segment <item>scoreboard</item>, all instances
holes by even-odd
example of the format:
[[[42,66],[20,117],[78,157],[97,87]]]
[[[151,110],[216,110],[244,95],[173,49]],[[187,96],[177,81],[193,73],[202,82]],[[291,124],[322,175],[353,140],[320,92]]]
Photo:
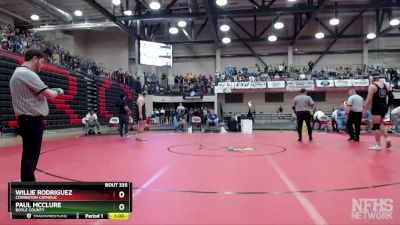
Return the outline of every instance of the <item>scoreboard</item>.
[[[8,208],[12,219],[129,219],[130,212],[132,212],[132,182],[10,182],[8,186],[9,203]]]

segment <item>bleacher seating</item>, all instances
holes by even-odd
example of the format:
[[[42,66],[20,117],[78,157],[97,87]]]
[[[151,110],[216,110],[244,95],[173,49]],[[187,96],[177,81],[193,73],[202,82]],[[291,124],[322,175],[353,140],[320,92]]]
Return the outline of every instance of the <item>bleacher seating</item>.
[[[46,129],[56,129],[76,127],[82,126],[82,119],[87,113],[89,109],[93,109],[97,112],[99,119],[100,125],[107,125],[110,118],[114,116],[118,113],[118,108],[114,105],[119,99],[120,93],[126,93],[129,105],[133,105],[132,102],[136,100],[137,96],[133,89],[123,84],[113,81],[107,80],[97,77],[91,77],[65,70],[46,63],[39,75],[45,84],[50,88],[61,87],[66,93],[55,99],[48,101],[50,113],[45,119],[47,123]],[[16,67],[23,62],[21,56],[16,55],[6,52],[0,51],[0,122],[3,132],[13,132],[12,128],[16,128],[18,124],[14,115],[9,87],[9,81]],[[132,108],[133,113],[137,113],[137,109]]]

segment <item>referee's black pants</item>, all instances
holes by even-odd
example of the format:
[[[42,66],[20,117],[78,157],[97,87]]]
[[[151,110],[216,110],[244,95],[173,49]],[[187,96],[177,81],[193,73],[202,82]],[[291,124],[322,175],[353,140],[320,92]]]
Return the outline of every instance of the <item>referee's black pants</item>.
[[[43,134],[44,127],[43,120],[43,116],[32,116],[22,115],[18,117],[19,133],[22,137],[22,141],[23,151],[21,161],[21,181],[26,181],[35,182],[35,172],[39,158],[41,149]]]
[[[121,137],[122,137],[127,134],[128,134],[129,124],[129,118],[128,114],[119,114],[119,132]]]
[[[347,122],[347,128],[350,138],[351,139],[355,140],[359,140],[361,126],[362,116],[362,112],[356,112],[350,111],[349,116]],[[353,127],[353,123],[354,125],[354,130]],[[355,129],[355,134],[354,132]]]
[[[309,137],[310,141],[312,138],[312,134],[311,119],[311,115],[309,111],[300,111],[296,113],[297,117],[297,128],[299,139],[300,140],[302,140],[302,132],[303,122],[307,123],[306,124]]]

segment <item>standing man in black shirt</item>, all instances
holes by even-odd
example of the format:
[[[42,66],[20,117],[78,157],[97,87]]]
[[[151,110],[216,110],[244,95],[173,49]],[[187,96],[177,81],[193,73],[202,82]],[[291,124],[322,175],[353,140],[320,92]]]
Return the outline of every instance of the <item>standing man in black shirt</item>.
[[[307,91],[303,88],[300,92],[300,95],[296,96],[293,101],[293,105],[292,108],[297,118],[297,125],[298,137],[299,135],[298,141],[301,142],[302,140],[302,132],[303,122],[307,123],[306,124],[309,137],[309,141],[312,141],[312,137],[311,116],[311,112],[314,106],[314,102],[311,97],[307,95]]]
[[[131,110],[130,110],[126,101],[126,96],[125,94],[121,94],[120,99],[117,103],[116,105],[119,109],[119,116],[118,114],[119,122],[119,132],[121,137],[129,137],[128,133],[129,123],[129,118],[128,113],[131,113]]]

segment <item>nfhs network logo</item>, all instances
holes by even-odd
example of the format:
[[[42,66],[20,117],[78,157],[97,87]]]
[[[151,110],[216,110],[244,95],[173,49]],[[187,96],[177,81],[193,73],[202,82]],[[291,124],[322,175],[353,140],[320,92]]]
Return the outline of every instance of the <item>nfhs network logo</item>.
[[[367,198],[362,198],[358,199],[352,199],[352,219],[360,220],[364,219],[365,220],[393,220],[393,210],[394,208],[393,199],[387,199],[381,198],[377,199]]]

